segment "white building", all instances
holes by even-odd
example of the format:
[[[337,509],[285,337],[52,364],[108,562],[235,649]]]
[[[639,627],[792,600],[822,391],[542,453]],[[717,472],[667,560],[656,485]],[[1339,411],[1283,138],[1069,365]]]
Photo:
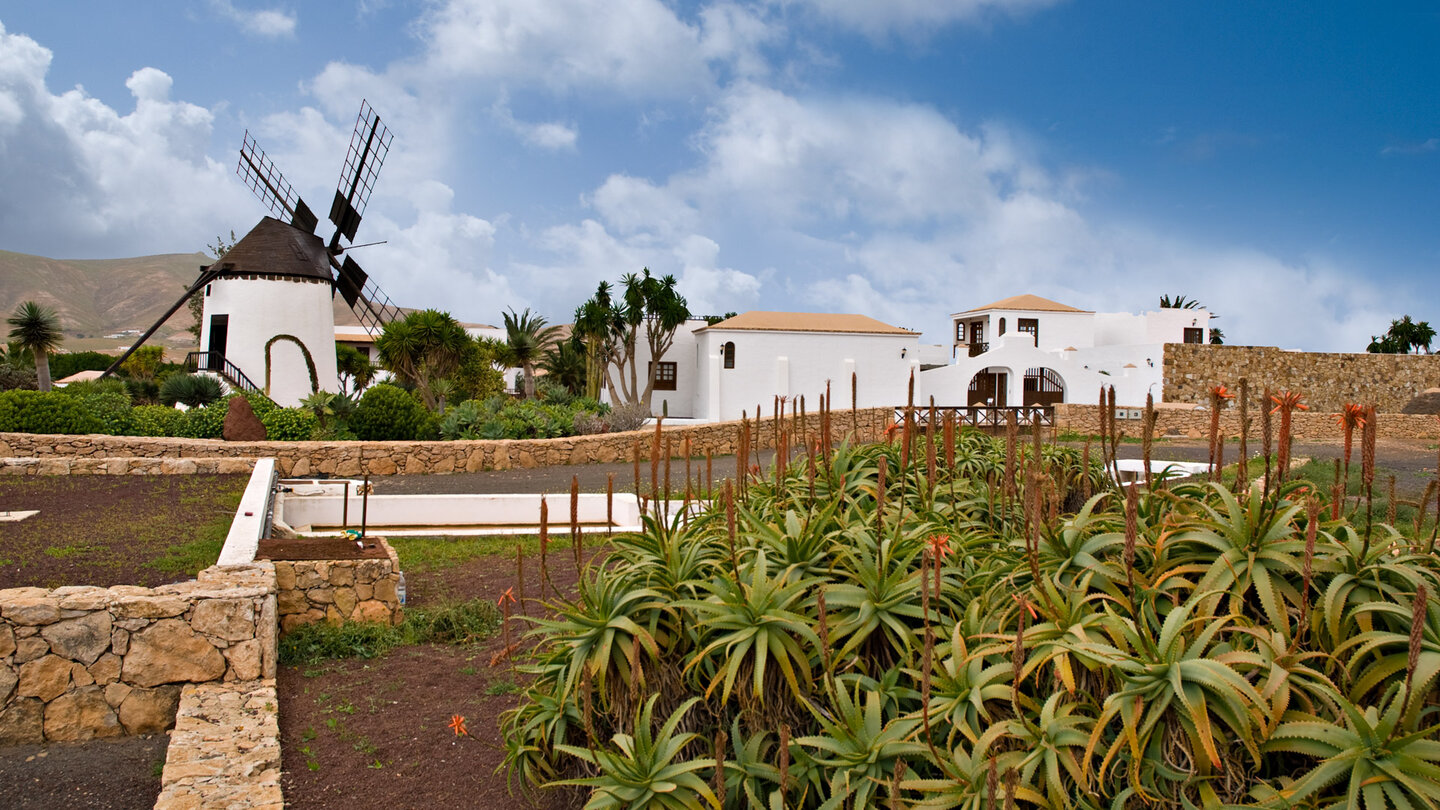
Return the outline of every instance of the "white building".
[[[267,216],[219,260],[221,275],[205,287],[200,344],[206,352],[201,368],[233,378],[242,374],[282,406],[295,406],[315,389],[337,391],[331,272],[326,244],[318,237]]]
[[[1090,312],[1032,295],[1019,295],[953,315],[952,365],[926,371],[921,378],[924,397],[934,396],[937,404],[1014,406],[1097,401],[1101,386],[1114,386],[1119,404],[1141,405],[1148,392],[1161,402],[1163,387],[1163,356],[1165,343],[1202,343],[1208,341],[1211,314],[1205,309],[1165,309],[1139,314]]]
[[[792,399],[803,395],[808,411],[816,411],[829,382],[835,409],[850,408],[852,373],[856,380],[858,408],[903,405],[911,372],[918,374],[921,364],[919,334],[861,315],[751,311],[708,326],[704,320],[689,320],[676,331],[674,343],[661,360],[651,403],[652,413],[704,421],[738,420],[743,413],[772,413],[775,395]],[[637,371],[642,383],[651,361],[642,335],[638,346]]]

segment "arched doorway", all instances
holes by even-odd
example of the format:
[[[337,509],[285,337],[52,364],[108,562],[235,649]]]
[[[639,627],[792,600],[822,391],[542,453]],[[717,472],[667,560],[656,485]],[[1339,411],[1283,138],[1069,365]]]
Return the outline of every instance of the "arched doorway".
[[[1008,369],[997,367],[989,367],[975,374],[970,380],[967,393],[967,405],[978,406],[988,405],[996,407],[1006,407],[1007,403]]]
[[[1064,401],[1065,385],[1059,374],[1052,369],[1043,367],[1028,368],[1023,379],[1023,406],[1042,406],[1047,407]]]

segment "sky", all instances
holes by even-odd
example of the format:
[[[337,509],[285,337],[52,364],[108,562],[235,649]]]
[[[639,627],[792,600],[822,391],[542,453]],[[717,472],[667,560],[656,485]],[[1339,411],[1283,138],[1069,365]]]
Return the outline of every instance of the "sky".
[[[1440,13],[1432,2],[1060,0],[359,0],[353,3],[256,0],[148,0],[144,3],[0,0],[0,249],[59,258],[109,258],[202,250],[220,235],[243,234],[267,212],[234,173],[242,137],[248,130],[316,213],[326,214],[362,99],[367,99],[396,137],[355,241],[387,241],[353,254],[398,305],[445,309],[463,321],[497,324],[511,307],[564,323],[600,282],[642,269],[673,276],[697,315],[756,309],[859,313],[923,332],[925,342],[948,342],[949,315],[1023,292],[1102,312],[1153,310],[1162,294],[1198,299],[1218,315],[1228,343],[1357,352],[1401,314],[1440,323]]]

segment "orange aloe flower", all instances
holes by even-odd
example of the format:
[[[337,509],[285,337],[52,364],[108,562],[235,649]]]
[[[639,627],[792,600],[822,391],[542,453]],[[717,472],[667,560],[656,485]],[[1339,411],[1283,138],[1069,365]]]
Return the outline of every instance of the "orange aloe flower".
[[[505,592],[499,597],[496,604],[503,607],[507,602],[512,604],[518,601],[513,593],[513,586],[505,590]]]
[[[1236,395],[1229,392],[1225,385],[1217,385],[1210,389],[1210,394],[1215,397],[1223,400],[1234,399]]]
[[[930,536],[927,540],[934,558],[938,561],[951,554],[953,550],[950,545],[951,537],[947,534],[941,534],[937,533]]]
[[[894,421],[884,430],[884,434],[887,441],[892,441],[896,433],[901,430],[902,426],[899,421]]]
[[[1365,423],[1364,415],[1365,411],[1364,407],[1355,403],[1346,403],[1335,417],[1336,424],[1351,430],[1357,427],[1363,427]]]
[[[1272,396],[1271,399],[1275,406],[1270,413],[1275,413],[1290,410],[1309,410],[1309,406],[1302,404],[1303,395],[1286,390]]]
[[[452,716],[449,726],[454,732],[456,736],[469,736],[465,724],[467,719],[462,715],[456,715]]]

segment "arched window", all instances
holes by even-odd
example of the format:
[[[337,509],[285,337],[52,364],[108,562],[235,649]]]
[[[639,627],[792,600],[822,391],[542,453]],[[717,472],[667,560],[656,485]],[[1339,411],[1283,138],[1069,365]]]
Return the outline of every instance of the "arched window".
[[[723,367],[726,369],[733,369],[735,366],[735,344],[732,342],[726,342],[723,347],[722,351],[723,355]]]
[[[997,335],[1004,335],[1006,331],[1006,319],[1002,317],[999,319],[998,326],[998,330]]]

